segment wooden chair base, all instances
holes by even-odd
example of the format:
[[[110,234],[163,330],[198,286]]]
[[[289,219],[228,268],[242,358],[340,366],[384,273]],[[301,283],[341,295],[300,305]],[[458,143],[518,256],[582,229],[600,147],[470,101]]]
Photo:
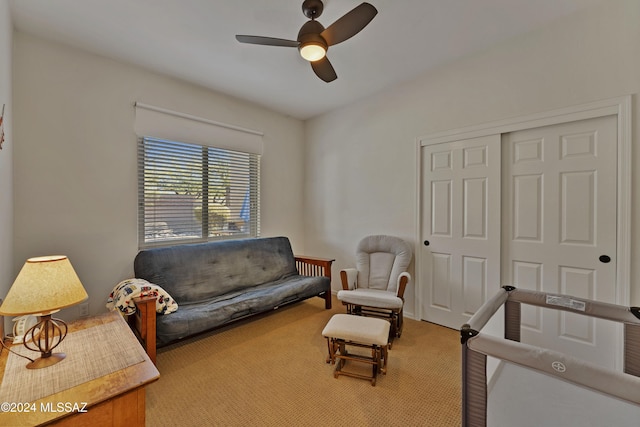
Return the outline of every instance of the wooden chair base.
[[[389,349],[392,349],[393,340],[396,338],[400,338],[403,328],[403,310],[391,310],[379,309],[347,303],[342,303],[346,306],[348,314],[355,315],[379,318],[384,319],[390,322],[389,345]]]

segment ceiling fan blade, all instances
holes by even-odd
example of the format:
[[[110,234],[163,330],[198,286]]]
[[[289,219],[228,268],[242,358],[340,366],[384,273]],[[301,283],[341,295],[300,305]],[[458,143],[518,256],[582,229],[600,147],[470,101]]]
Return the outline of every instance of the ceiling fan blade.
[[[298,47],[299,43],[298,41],[277,38],[257,36],[247,35],[236,35],[235,37],[239,42],[244,43],[263,45],[275,46],[290,47]]]
[[[316,61],[311,62],[311,66],[313,70],[318,77],[324,81],[328,83],[336,79],[337,79],[337,75],[332,65],[326,56],[321,59]]]
[[[374,6],[368,3],[364,2],[340,18],[324,30],[320,34],[325,40],[329,46],[340,43],[352,37],[362,30],[376,15],[378,11]]]

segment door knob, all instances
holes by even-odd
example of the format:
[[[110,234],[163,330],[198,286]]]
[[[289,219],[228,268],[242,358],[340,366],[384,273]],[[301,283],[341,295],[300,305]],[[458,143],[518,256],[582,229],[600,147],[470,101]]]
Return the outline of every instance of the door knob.
[[[429,246],[430,244],[431,243],[427,240],[426,240],[423,242],[425,246]]]
[[[608,256],[606,255],[602,255],[599,257],[599,261],[603,263],[609,263],[611,260],[612,259]]]

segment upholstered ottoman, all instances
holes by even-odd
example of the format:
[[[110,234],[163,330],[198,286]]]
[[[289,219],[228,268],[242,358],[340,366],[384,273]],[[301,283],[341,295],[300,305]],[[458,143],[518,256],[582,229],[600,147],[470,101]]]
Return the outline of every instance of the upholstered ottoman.
[[[388,321],[382,319],[345,314],[336,314],[329,320],[322,333],[327,340],[329,354],[326,363],[337,364],[334,373],[335,379],[342,375],[370,380],[372,385],[375,386],[377,376],[379,372],[386,374],[386,370],[388,354],[388,342],[390,325]],[[372,372],[370,376],[354,372],[343,371],[346,360],[372,364]],[[371,349],[371,356],[351,354],[346,349],[346,345]]]

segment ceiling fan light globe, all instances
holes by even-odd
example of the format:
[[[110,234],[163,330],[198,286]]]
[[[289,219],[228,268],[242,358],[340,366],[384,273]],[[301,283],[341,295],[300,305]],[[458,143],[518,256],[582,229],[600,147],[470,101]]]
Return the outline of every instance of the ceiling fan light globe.
[[[319,60],[325,57],[326,53],[326,49],[322,46],[318,44],[309,43],[304,45],[300,46],[300,53],[302,57],[306,60],[311,62]]]

